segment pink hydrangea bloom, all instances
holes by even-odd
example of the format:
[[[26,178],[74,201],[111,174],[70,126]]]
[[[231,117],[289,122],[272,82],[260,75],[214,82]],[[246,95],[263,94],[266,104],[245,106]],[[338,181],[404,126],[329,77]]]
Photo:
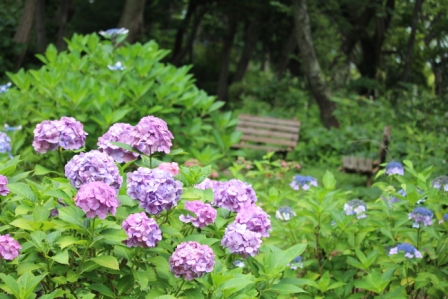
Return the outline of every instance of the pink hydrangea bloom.
[[[0,235],[0,257],[6,260],[12,260],[18,256],[21,249],[22,248],[20,244],[15,240],[7,234],[5,235]]]
[[[248,229],[254,232],[259,233],[264,237],[269,237],[269,233],[271,230],[271,223],[269,218],[270,216],[260,207],[253,205],[248,205],[239,211],[235,219],[235,223],[244,224],[246,225]]]
[[[75,156],[65,165],[65,175],[70,181],[75,188],[79,189],[83,184],[96,181],[102,181],[118,190],[122,183],[122,178],[117,167],[114,162],[113,158],[108,155],[97,150],[95,150]]]
[[[206,273],[212,271],[215,263],[213,250],[208,245],[200,245],[199,243],[192,241],[184,242],[178,245],[169,260],[170,268],[176,278],[181,277],[187,280],[191,280],[202,277]]]
[[[215,221],[217,215],[217,211],[210,205],[198,200],[193,201],[185,202],[185,209],[195,213],[197,217],[194,217],[190,215],[180,215],[179,218],[182,222],[189,223],[191,222],[195,227],[203,228],[204,227],[211,224]]]
[[[84,146],[87,134],[84,130],[83,124],[72,117],[65,117],[65,116],[55,123],[56,127],[59,131],[60,137],[59,145],[63,148],[67,150],[75,150],[80,148]]]
[[[98,139],[98,144],[99,150],[104,152],[112,157],[117,163],[128,162],[137,159],[139,156],[139,154],[121,148],[115,145],[111,144],[111,142],[119,142],[130,145],[133,139],[131,133],[134,127],[128,124],[124,123],[116,123],[110,127],[108,131]]]
[[[7,188],[8,180],[6,176],[0,175],[0,195],[5,196],[8,194],[9,194],[10,190]]]
[[[140,205],[150,214],[156,215],[161,213],[162,211],[171,209],[178,204],[182,190],[182,184],[180,181],[174,180],[173,176],[168,172],[158,169],[149,169],[140,167],[136,171],[127,173],[127,194],[133,199],[140,201]]]
[[[91,218],[95,217],[95,215],[102,219],[106,218],[108,213],[115,215],[116,209],[119,205],[119,201],[117,198],[117,194],[115,189],[107,184],[103,182],[91,182],[85,184],[81,186],[74,200],[76,205],[80,208],[85,212],[87,217]]]
[[[235,212],[239,212],[241,208],[247,205],[254,204],[257,200],[255,192],[250,185],[237,179],[233,179],[227,182],[219,184],[214,190],[214,201],[213,205],[218,207],[225,208],[231,211]]]
[[[233,253],[239,254],[245,258],[249,256],[253,256],[258,253],[258,251],[261,245],[261,234],[253,231],[249,230],[246,224],[233,223],[227,226],[224,236],[221,242],[222,246],[227,248]]]
[[[150,155],[156,152],[161,152],[170,153],[170,148],[172,144],[171,140],[174,138],[172,134],[168,129],[166,122],[159,118],[152,116],[148,116],[141,119],[134,129],[131,134],[133,140],[131,145],[136,148],[140,151],[147,155]]]
[[[123,242],[129,247],[134,247],[138,246],[147,247],[155,247],[158,242],[162,240],[162,233],[157,223],[154,219],[148,218],[144,211],[139,213],[131,214],[122,222],[122,227],[126,232],[129,238]]]
[[[35,150],[40,153],[45,153],[48,151],[52,151],[56,149],[59,145],[60,141],[60,133],[57,126],[57,121],[44,120],[44,121],[38,124],[37,125],[34,131],[34,139],[32,144]]]
[[[167,162],[163,162],[159,164],[157,168],[163,170],[168,171],[173,176],[179,174],[179,168],[178,163],[174,162],[169,163]]]

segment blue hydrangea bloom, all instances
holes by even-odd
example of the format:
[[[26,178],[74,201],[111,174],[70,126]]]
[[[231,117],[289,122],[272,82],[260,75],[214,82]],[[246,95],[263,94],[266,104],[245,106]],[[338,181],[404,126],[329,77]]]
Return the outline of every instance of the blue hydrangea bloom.
[[[108,67],[109,69],[114,71],[118,70],[120,71],[125,69],[126,67],[122,65],[123,64],[119,61],[117,62],[113,65],[108,65]]]
[[[414,219],[413,227],[418,228],[420,227],[420,223],[422,223],[426,226],[428,226],[432,224],[432,222],[433,212],[430,210],[426,208],[422,207],[417,207],[411,212],[413,213],[409,213],[409,219]]]
[[[0,153],[8,153],[9,157],[12,158],[11,149],[11,140],[9,136],[5,133],[0,131]]]
[[[120,35],[126,34],[130,31],[128,29],[124,28],[112,28],[114,29],[109,29],[105,31],[99,31],[99,34],[106,38],[114,38]]]
[[[448,176],[440,176],[436,178],[432,181],[432,187],[437,189],[440,190],[447,191],[448,193]]]
[[[3,93],[5,93],[10,88],[12,84],[10,82],[6,83],[8,84],[0,85],[0,94]]]
[[[296,216],[296,214],[293,209],[287,206],[283,206],[285,207],[280,207],[276,212],[275,217],[280,220],[287,221],[289,221],[292,217]]]
[[[398,251],[401,251],[405,253],[405,257],[411,258],[415,257],[414,256],[418,258],[422,258],[422,256],[421,252],[416,249],[415,247],[410,244],[406,243],[401,243],[395,247],[391,248],[389,252],[390,255],[393,255],[398,253]]]
[[[365,213],[367,209],[366,205],[363,201],[358,199],[355,199],[348,202],[344,205],[344,210],[346,213],[346,215],[356,215],[357,219],[367,218]]]
[[[297,175],[295,176],[294,176],[293,180],[290,185],[294,190],[299,190],[301,189],[306,190],[310,189],[311,186],[318,186],[317,179],[316,179],[310,176],[307,176]]]
[[[5,123],[4,126],[4,130],[8,132],[13,131],[17,131],[22,129],[22,126],[21,125],[14,127],[12,127]]]
[[[404,175],[404,170],[403,165],[399,162],[389,162],[386,166],[386,174],[389,175],[395,175],[393,174],[402,175],[400,176]]]
[[[302,268],[304,267],[303,263],[303,259],[300,255],[295,258],[289,263],[286,265],[288,266],[293,270],[297,270],[297,268]]]

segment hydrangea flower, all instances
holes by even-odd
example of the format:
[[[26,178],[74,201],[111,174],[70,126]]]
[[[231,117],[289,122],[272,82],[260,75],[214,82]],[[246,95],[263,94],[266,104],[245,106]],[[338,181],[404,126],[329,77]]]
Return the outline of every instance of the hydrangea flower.
[[[235,267],[237,267],[241,268],[245,267],[245,264],[243,260],[238,259],[236,260],[232,263]]]
[[[12,158],[11,149],[11,140],[9,136],[5,133],[0,131],[0,153],[8,153],[9,157]]]
[[[11,191],[7,188],[8,180],[6,176],[0,175],[0,195],[5,196]]]
[[[0,258],[2,258],[6,260],[12,260],[18,256],[21,249],[21,245],[8,234],[4,235],[0,235]]]
[[[163,162],[159,164],[157,168],[163,170],[170,172],[172,175],[173,176],[179,174],[179,168],[178,163],[174,162],[169,163],[167,162]]]
[[[287,206],[282,206],[284,207],[279,207],[279,208],[276,212],[275,217],[280,220],[287,221],[289,221],[292,217],[296,216],[296,214],[293,209]]]
[[[202,228],[213,223],[214,223],[217,215],[217,211],[209,204],[204,203],[198,200],[193,201],[185,202],[185,209],[195,213],[197,217],[194,217],[190,215],[180,215],[179,218],[182,222],[187,223],[192,223],[196,227]]]
[[[123,242],[129,247],[135,247],[139,246],[146,247],[155,247],[158,242],[162,240],[162,233],[157,223],[154,219],[148,218],[144,211],[139,213],[130,214],[122,223],[122,227],[126,232],[129,238]]]
[[[240,224],[245,224],[249,230],[259,233],[264,237],[269,237],[271,229],[271,223],[269,218],[270,216],[260,207],[254,205],[246,206],[238,212],[234,222]]]
[[[239,254],[246,259],[250,254],[251,257],[258,253],[259,248],[261,244],[261,234],[248,229],[246,224],[233,223],[228,225],[225,231],[224,237],[221,241],[222,246],[228,248],[231,253]]]
[[[3,93],[5,93],[11,86],[12,85],[11,82],[9,82],[3,85],[0,85],[0,94]]]
[[[124,28],[112,28],[114,29],[109,29],[105,31],[99,31],[99,34],[103,36],[104,38],[108,38],[109,39],[117,37],[117,36],[126,34],[130,31],[128,29]]]
[[[18,131],[22,129],[22,126],[20,125],[15,127],[9,126],[6,122],[4,125],[4,130],[8,132],[11,131]]]
[[[97,144],[100,151],[104,152],[113,158],[116,162],[120,163],[125,162],[129,162],[138,158],[140,154],[133,152],[129,151],[119,147],[110,142],[119,142],[130,145],[133,139],[131,136],[131,133],[134,127],[128,124],[124,123],[117,123],[112,125],[105,134],[98,138],[98,142]]]
[[[316,186],[316,188],[318,184],[316,179],[310,176],[295,175],[290,185],[294,190],[301,190],[299,189],[307,190],[311,188],[311,186]]]
[[[436,178],[432,181],[432,187],[437,189],[440,190],[447,191],[448,193],[448,176],[440,176]]]
[[[44,121],[38,124],[37,125],[34,131],[34,139],[32,145],[37,152],[41,153],[45,153],[48,151],[52,151],[56,149],[59,145],[60,141],[60,133],[57,125],[57,121],[44,120]]]
[[[205,178],[205,180],[195,186],[195,188],[202,190],[208,189],[212,189],[215,193],[215,190],[220,186],[218,185],[222,184],[221,182],[209,179],[210,178]]]
[[[115,216],[116,212],[116,209],[119,205],[119,201],[117,198],[117,193],[115,189],[107,184],[103,182],[99,181],[94,181],[82,185],[79,190],[74,200],[76,205],[83,210],[88,218],[94,218],[95,215],[102,219],[106,219],[108,212]]]
[[[156,152],[165,152],[166,154],[170,153],[170,148],[172,144],[171,140],[174,138],[172,134],[168,129],[166,122],[159,118],[152,116],[147,116],[142,118],[131,133],[133,140],[131,145],[136,148],[140,151],[147,155],[150,155]]]
[[[218,207],[225,208],[229,210],[234,212],[238,212],[245,206],[253,204],[257,201],[257,198],[255,192],[251,186],[246,183],[236,179],[233,179],[227,182],[219,184],[214,190],[214,201],[213,205]]]
[[[59,145],[63,148],[67,150],[75,150],[80,148],[85,145],[86,136],[89,135],[84,131],[83,124],[72,117],[67,117],[63,116],[60,120],[55,122],[55,125],[60,135]]]
[[[399,251],[401,251],[405,253],[405,257],[412,258],[415,256],[417,258],[422,258],[422,256],[421,252],[416,249],[415,247],[410,244],[406,243],[401,243],[395,247],[391,248],[389,252],[390,255],[398,254]]]
[[[297,268],[304,268],[303,259],[300,255],[295,258],[289,263],[286,265],[288,266],[293,270],[297,270]]]
[[[384,172],[388,175],[393,175],[395,174],[403,176],[404,174],[404,170],[403,165],[399,162],[390,162],[385,166],[386,172]]]
[[[408,214],[409,218],[410,219],[414,219],[413,227],[418,228],[420,227],[420,223],[422,223],[426,226],[428,226],[432,224],[432,222],[433,212],[430,210],[426,208],[422,207],[418,207],[411,211],[413,212]]]
[[[439,224],[444,223],[442,222],[448,221],[448,213],[446,214],[444,214],[442,218],[442,220],[439,220]]]
[[[356,215],[357,219],[366,218],[366,214],[365,213],[367,209],[367,208],[366,204],[362,201],[358,199],[355,199],[348,202],[344,205],[344,210],[346,213],[346,215]]]
[[[108,67],[109,69],[114,71],[118,70],[120,71],[125,69],[126,67],[122,65],[123,64],[119,61],[117,62],[113,65],[108,65]]]
[[[176,278],[181,277],[187,280],[191,280],[202,277],[206,273],[212,271],[215,263],[213,250],[209,246],[200,244],[193,241],[185,242],[178,245],[169,259],[170,268]]]
[[[174,179],[170,173],[163,170],[143,168],[139,167],[136,171],[127,174],[127,194],[134,199],[140,201],[140,206],[150,214],[156,215],[161,213],[162,211],[171,209],[178,204],[182,190],[182,183]]]
[[[97,150],[95,150],[85,153],[80,153],[80,155],[75,155],[65,166],[65,175],[70,181],[73,186],[78,189],[84,184],[96,181],[102,181],[118,190],[122,183],[122,178],[120,175],[118,168],[115,164],[112,157],[108,156],[108,155]]]

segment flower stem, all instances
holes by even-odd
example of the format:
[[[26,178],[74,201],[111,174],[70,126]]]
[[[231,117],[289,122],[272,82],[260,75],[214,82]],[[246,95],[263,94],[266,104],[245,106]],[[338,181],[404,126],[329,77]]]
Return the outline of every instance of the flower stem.
[[[177,297],[181,291],[182,288],[185,282],[184,278],[183,280],[179,287],[174,296],[174,297],[178,298]]]

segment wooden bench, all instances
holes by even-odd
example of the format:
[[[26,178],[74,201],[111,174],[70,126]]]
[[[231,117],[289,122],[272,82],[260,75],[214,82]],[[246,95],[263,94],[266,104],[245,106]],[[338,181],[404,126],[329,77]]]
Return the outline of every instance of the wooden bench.
[[[282,119],[270,117],[264,117],[248,115],[238,115],[238,124],[236,130],[242,132],[242,136],[239,144],[232,145],[235,148],[245,148],[269,151],[282,152],[286,157],[286,153],[293,150],[297,145],[299,138],[300,122],[296,120]]]
[[[382,141],[381,139],[378,158],[374,160],[372,159],[357,157],[352,155],[350,156],[344,156],[342,161],[343,165],[340,169],[340,171],[348,173],[355,173],[365,175],[367,176],[367,186],[370,186],[372,182],[372,176],[376,174],[380,170],[380,165],[386,161],[386,157],[387,151],[390,141],[391,128],[388,126],[383,129]]]

